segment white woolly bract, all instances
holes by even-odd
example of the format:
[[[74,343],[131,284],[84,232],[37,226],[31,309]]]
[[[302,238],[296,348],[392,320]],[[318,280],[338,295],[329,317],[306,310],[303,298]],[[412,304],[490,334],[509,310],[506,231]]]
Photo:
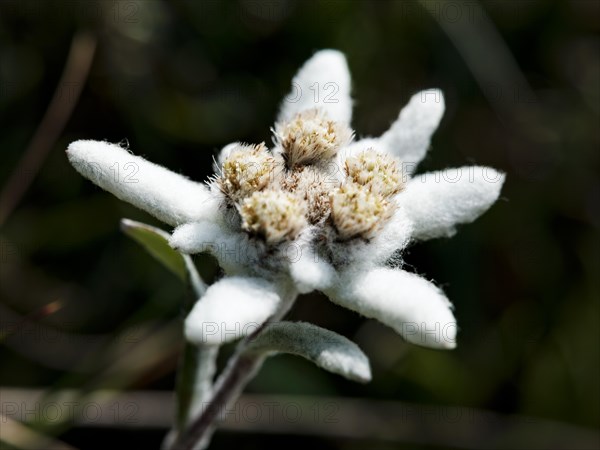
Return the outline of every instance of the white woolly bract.
[[[368,270],[374,266],[384,264],[397,252],[404,249],[409,243],[413,233],[413,227],[412,223],[403,213],[402,208],[397,208],[391,218],[385,222],[381,229],[377,232],[373,238],[367,241],[361,240],[333,245],[331,249],[334,254],[334,259],[350,266],[355,270],[359,268]]]
[[[215,257],[224,271],[228,274],[234,274],[249,273],[252,269],[251,262],[256,262],[258,257],[256,247],[251,246],[245,235],[241,233],[228,231],[222,224],[217,224],[207,221],[184,224],[175,229],[169,241],[170,245],[176,250],[186,254],[207,253]]]
[[[437,128],[445,110],[444,96],[438,88],[419,92],[414,95],[400,113],[398,118],[386,132],[379,138],[375,148],[382,151],[386,151],[399,158],[402,162],[405,173],[411,174],[419,163],[425,156],[429,147],[432,135]]]
[[[457,330],[456,322],[451,310],[451,305],[440,289],[421,277],[401,270],[385,268],[377,268],[365,273],[349,272],[343,275],[335,288],[326,291],[332,301],[367,317],[376,319],[392,328],[410,342],[420,345],[437,348],[450,349],[455,347],[455,338]]]
[[[456,326],[449,302],[437,287],[416,275],[379,266],[391,262],[401,266],[401,250],[412,240],[453,235],[457,224],[471,222],[497,200],[505,175],[483,166],[433,172],[406,181],[426,153],[444,111],[444,99],[440,90],[427,90],[414,95],[393,124],[381,137],[349,142],[352,107],[350,74],[343,53],[324,49],[307,61],[293,80],[291,93],[280,106],[274,150],[262,148],[245,156],[232,153],[242,145],[237,142],[224,147],[218,156],[219,168],[229,158],[230,165],[213,182],[211,189],[129,153],[118,145],[94,141],[76,141],[66,150],[70,161],[79,172],[114,195],[177,227],[168,243],[181,253],[212,253],[228,277],[209,288],[186,321],[186,332],[194,342],[218,344],[247,334],[243,325],[264,323],[280,302],[274,286],[266,280],[275,280],[302,293],[320,289],[339,304],[391,326],[411,342],[442,348],[454,348]],[[337,367],[338,373],[352,373],[352,362],[344,352],[331,354],[324,348],[320,354],[310,356],[322,366]],[[386,153],[394,157],[381,158],[365,151]],[[218,328],[206,331],[207,323],[216,323]],[[247,170],[251,165],[260,168],[257,173]]]
[[[169,240],[171,247],[178,251],[188,254],[210,252],[212,247],[219,246],[228,241],[230,233],[226,232],[221,225],[206,221],[183,224],[174,230]]]
[[[291,258],[289,267],[290,275],[298,291],[303,294],[308,293],[314,290],[323,290],[332,286],[337,277],[337,273],[333,267],[320,256],[316,254],[311,246],[308,245],[304,246],[297,246],[298,253]]]
[[[194,182],[185,177],[132,154],[118,145],[100,141],[80,140],[70,144],[67,150],[67,155],[71,163],[78,172],[115,196],[151,214],[167,224],[176,225],[202,219],[213,220],[218,212],[218,205],[208,189],[204,184]]]
[[[405,190],[396,196],[396,201],[403,209],[408,218],[413,222],[414,232],[413,239],[422,240],[446,236],[451,236],[455,233],[457,224],[470,223],[482,214],[498,199],[505,175],[491,168],[479,166],[469,166],[422,174],[415,177],[407,183]]]
[[[352,113],[352,101],[350,96],[351,80],[345,56],[341,52],[334,50],[323,50],[318,52],[304,64],[292,81],[292,89],[282,103],[278,121],[288,121],[300,112],[317,107],[322,108],[331,119],[350,124]]]
[[[360,259],[357,254],[357,259],[366,260],[371,260],[378,263],[383,263],[389,259],[396,251],[404,249],[408,244],[412,236],[413,230],[413,225],[411,221],[407,220],[404,214],[402,214],[402,208],[396,208],[392,217],[385,224],[377,235],[371,241],[371,255],[365,255]]]
[[[220,345],[235,340],[252,333],[266,321],[277,309],[280,299],[275,285],[259,278],[233,276],[235,277],[226,277],[209,287],[205,294],[195,305],[185,321],[185,336],[190,342],[200,345]]]
[[[313,362],[318,366],[333,373],[338,374],[355,381],[366,382],[371,381],[371,372],[368,358],[355,343],[336,333],[309,323],[299,322],[279,322],[268,324],[262,332],[251,343],[249,350],[267,353],[288,353],[301,356]]]

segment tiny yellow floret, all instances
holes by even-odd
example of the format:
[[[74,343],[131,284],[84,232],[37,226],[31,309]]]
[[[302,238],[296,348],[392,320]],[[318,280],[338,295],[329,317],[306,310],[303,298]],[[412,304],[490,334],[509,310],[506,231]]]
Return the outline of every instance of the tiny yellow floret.
[[[277,124],[275,130],[275,137],[278,143],[282,148],[287,167],[292,168],[299,165],[315,164],[329,161],[335,157],[340,148],[348,144],[353,139],[352,130],[345,124],[331,120],[323,111],[317,108],[313,108],[297,114],[291,121]]]
[[[264,143],[256,145],[240,145],[234,149],[223,163],[220,175],[216,179],[217,186],[231,201],[238,202],[258,191],[265,189],[273,179],[274,171],[276,167],[275,160],[266,147]]]
[[[371,148],[356,155],[347,158],[345,164],[345,170],[348,177],[351,181],[365,187],[372,192],[387,197],[393,196],[401,191],[404,186],[398,160],[386,153],[379,153]]]
[[[260,192],[256,192],[244,200],[240,209],[240,213],[242,220],[242,229],[251,234],[262,237],[268,245],[274,245],[286,240],[294,240],[307,225],[305,216],[306,212],[306,204],[304,200],[291,193],[278,190],[267,190]]]
[[[330,195],[331,213],[331,219],[334,226],[341,239],[349,239],[359,237],[368,239],[374,236],[377,230],[392,216],[394,204],[385,199],[382,195],[373,192],[355,183],[350,182],[343,185]]]

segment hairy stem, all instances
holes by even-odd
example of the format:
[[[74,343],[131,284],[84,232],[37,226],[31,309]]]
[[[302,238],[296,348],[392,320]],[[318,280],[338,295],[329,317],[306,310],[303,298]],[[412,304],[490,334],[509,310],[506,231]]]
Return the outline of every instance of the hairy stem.
[[[187,425],[189,418],[194,416],[202,403],[210,397],[212,388],[212,379],[214,375],[216,367],[215,361],[218,351],[218,347],[203,347],[199,348],[186,342],[179,365],[176,394],[177,398],[176,427],[178,433],[182,431]]]
[[[200,414],[189,426],[175,445],[174,450],[198,450],[206,448],[215,427],[215,422],[219,420],[226,408],[237,399],[246,385],[255,375],[261,367],[265,357],[257,354],[246,355],[240,350],[231,359],[215,387],[214,394],[210,401],[202,407]]]
[[[244,388],[256,374],[266,358],[263,354],[255,352],[246,352],[250,343],[263,331],[266,323],[280,320],[285,315],[296,299],[297,292],[288,292],[283,301],[279,310],[275,315],[252,334],[248,336],[239,344],[235,353],[231,358],[223,372],[219,377],[215,385],[214,392],[209,402],[203,407],[184,432],[179,435],[171,450],[197,450],[204,449],[209,444],[212,433],[222,411],[236,401]]]
[[[165,439],[162,447],[169,448],[172,442],[186,427],[191,417],[197,415],[202,405],[212,395],[213,381],[216,370],[216,361],[219,350],[219,346],[208,346],[198,347],[186,342],[181,355],[177,372],[176,390],[177,408],[174,428]],[[184,310],[187,315],[196,301],[200,301],[207,288],[190,258],[186,256],[185,260],[188,276],[188,289],[187,300],[184,304]]]
[[[196,368],[193,387],[191,394],[191,399],[185,424],[180,431],[182,431],[189,422],[191,418],[196,417],[200,412],[203,406],[211,398],[213,387],[213,380],[216,370],[216,360],[219,350],[219,346],[204,346],[206,347],[194,348],[196,355]]]

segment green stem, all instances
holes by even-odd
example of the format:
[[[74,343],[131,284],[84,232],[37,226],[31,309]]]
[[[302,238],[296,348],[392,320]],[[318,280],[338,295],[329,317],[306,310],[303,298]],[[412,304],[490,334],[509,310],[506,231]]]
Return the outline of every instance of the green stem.
[[[190,418],[194,416],[201,408],[203,404],[212,395],[213,380],[216,369],[216,362],[219,346],[198,346],[185,342],[178,366],[176,385],[176,414],[174,430],[164,439],[163,448],[171,448],[171,443],[187,426]],[[186,255],[185,260],[188,276],[188,284],[190,288],[187,301],[184,306],[185,314],[189,313],[196,301],[200,301],[206,290],[207,286],[199,275],[190,257]]]
[[[279,320],[285,315],[296,299],[297,293],[293,291],[286,294],[279,310],[272,318],[252,334],[239,343],[236,351],[219,377],[209,401],[203,409],[190,420],[188,426],[177,437],[171,450],[199,450],[207,447],[216,426],[215,424],[219,417],[222,410],[231,406],[237,399],[247,384],[256,374],[261,367],[265,359],[265,355],[257,352],[246,352],[250,343],[264,330],[266,323]]]
[[[194,383],[185,426],[187,426],[189,420],[197,415],[201,410],[203,406],[210,398],[212,394],[213,384],[213,380],[216,370],[216,360],[219,350],[219,346],[206,346],[204,347],[196,348],[196,363],[197,361]]]
[[[179,434],[187,425],[190,417],[194,417],[201,409],[204,402],[210,398],[212,391],[212,382],[216,369],[216,359],[219,348],[215,346],[198,347],[190,343],[186,343],[180,361],[176,386],[177,407],[176,416],[176,429]]]

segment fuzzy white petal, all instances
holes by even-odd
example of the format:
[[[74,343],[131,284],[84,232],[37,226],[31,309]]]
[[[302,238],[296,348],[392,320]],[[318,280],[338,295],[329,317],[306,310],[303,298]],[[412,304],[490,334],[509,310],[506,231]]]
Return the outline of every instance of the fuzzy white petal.
[[[332,286],[336,279],[337,274],[334,268],[325,260],[314,252],[310,246],[298,247],[298,252],[294,255],[289,254],[290,266],[290,274],[299,292],[303,294],[308,293],[314,290],[323,290]]]
[[[437,128],[445,110],[444,96],[440,90],[432,89],[419,92],[414,95],[400,113],[398,118],[387,131],[379,139],[378,146],[382,151],[387,151],[397,157],[402,161],[406,173],[412,173],[418,164],[424,157],[429,147],[432,135]]]
[[[376,319],[392,328],[410,342],[430,347],[451,349],[455,347],[456,321],[452,313],[450,303],[439,288],[417,275],[400,270],[385,268],[378,268],[364,273],[349,272],[344,275],[336,287],[326,292],[333,302],[359,313],[367,317]]]
[[[213,247],[222,245],[222,243],[227,241],[227,234],[220,225],[209,221],[201,221],[182,225],[176,228],[170,238],[169,243],[174,249],[183,253],[190,254],[208,252],[212,251]]]
[[[413,225],[412,221],[408,220],[401,208],[398,208],[394,214],[369,243],[370,250],[361,260],[366,262],[371,261],[375,263],[385,263],[397,250],[401,250],[407,246],[413,234]]]
[[[238,274],[247,273],[253,266],[248,262],[256,259],[257,248],[253,247],[245,235],[241,233],[228,231],[224,225],[208,221],[204,221],[181,225],[175,229],[168,243],[175,249],[185,254],[208,253],[214,256],[227,274]]]
[[[70,144],[67,150],[68,159],[78,172],[102,188],[110,192],[120,199],[132,204],[170,225],[176,225],[205,218],[212,219],[216,215],[218,207],[207,187],[203,184],[192,181],[185,177],[130,153],[118,145],[101,141],[81,140]]]
[[[413,224],[402,211],[402,208],[398,208],[387,222],[377,231],[371,239],[355,239],[348,241],[334,241],[330,243],[329,248],[334,265],[341,267],[345,270],[360,271],[368,270],[375,266],[382,265],[389,262],[390,258],[400,256],[397,251],[404,249],[409,243],[413,233]],[[394,264],[398,262],[399,258],[395,258]],[[324,288],[314,288],[322,290]]]
[[[218,345],[235,340],[252,333],[276,312],[280,299],[275,285],[259,278],[233,276],[224,278],[209,287],[205,294],[195,305],[185,321],[185,335],[188,340],[199,345]]]
[[[470,223],[486,211],[498,198],[505,179],[505,175],[491,168],[479,166],[471,166],[421,174],[410,180],[404,191],[397,195],[396,199],[408,217],[413,222],[414,232],[413,239],[422,240],[453,235],[457,224]]]
[[[350,94],[351,86],[351,80],[345,56],[341,52],[334,50],[323,50],[318,52],[304,64],[292,81],[292,88],[288,96],[283,100],[278,121],[288,121],[297,114],[305,110],[318,107],[326,111],[329,117],[334,120],[350,124],[352,113],[352,102]]]

